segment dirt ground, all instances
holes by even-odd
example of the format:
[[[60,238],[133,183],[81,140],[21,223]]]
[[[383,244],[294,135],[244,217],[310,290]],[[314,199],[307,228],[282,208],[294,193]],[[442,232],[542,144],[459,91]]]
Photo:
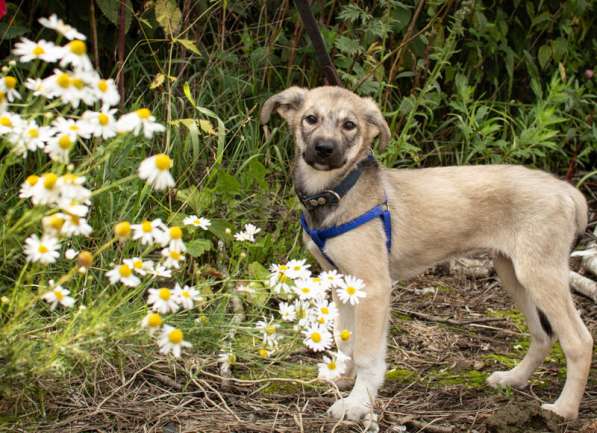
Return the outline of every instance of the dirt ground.
[[[484,380],[492,371],[507,369],[524,355],[527,345],[524,322],[492,274],[485,277],[441,276],[436,273],[425,276],[407,285],[396,288],[388,354],[388,375],[376,407],[379,432],[431,432],[440,433],[463,432],[496,433],[568,432],[597,433],[597,354],[594,360],[579,419],[569,423],[541,411],[540,403],[554,401],[563,386],[565,373],[563,356],[557,346],[541,369],[534,375],[530,386],[524,390],[493,390],[485,385]],[[311,370],[298,380],[222,380],[214,362],[189,358],[181,364],[169,364],[162,360],[140,367],[134,358],[120,369],[99,369],[95,378],[53,392],[43,410],[49,415],[35,430],[56,433],[93,432],[302,432],[331,431],[343,432],[364,431],[364,425],[346,422],[337,423],[325,416],[325,410],[334,402],[337,391],[311,380],[315,373]],[[583,317],[597,341],[597,304],[575,295],[575,299]],[[306,361],[313,366],[311,354],[296,354],[296,362]],[[12,428],[12,432],[28,432],[35,431],[24,426]]]

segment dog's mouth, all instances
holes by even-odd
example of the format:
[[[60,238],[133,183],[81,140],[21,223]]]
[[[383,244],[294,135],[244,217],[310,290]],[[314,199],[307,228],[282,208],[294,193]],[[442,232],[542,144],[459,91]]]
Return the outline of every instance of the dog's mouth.
[[[347,159],[343,158],[338,161],[335,160],[331,161],[326,161],[316,160],[310,157],[304,152],[302,156],[306,163],[313,168],[319,171],[329,171],[334,170],[340,168],[346,164],[346,160]]]

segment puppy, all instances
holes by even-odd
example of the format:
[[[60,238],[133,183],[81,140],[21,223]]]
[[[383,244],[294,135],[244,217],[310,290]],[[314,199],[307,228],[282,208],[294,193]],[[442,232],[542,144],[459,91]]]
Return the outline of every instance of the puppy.
[[[391,216],[391,247],[387,249],[389,237],[382,219],[374,219],[327,241],[321,249],[305,231],[306,246],[324,269],[337,267],[340,272],[357,276],[365,282],[367,296],[355,307],[336,302],[339,312],[336,328],[352,330],[353,336],[350,342],[337,341],[338,348],[351,357],[351,374],[356,377],[353,388],[348,396],[334,403],[328,411],[334,416],[357,420],[370,413],[386,371],[385,357],[392,281],[411,278],[435,263],[472,251],[487,250],[493,254],[497,274],[526,319],[531,340],[528,352],[522,361],[511,370],[495,372],[486,380],[490,386],[525,386],[529,378],[549,352],[557,337],[566,356],[567,374],[563,390],[555,403],[541,406],[565,418],[576,419],[591,365],[593,340],[574,305],[569,288],[568,253],[576,236],[584,232],[588,212],[586,200],[578,190],[544,172],[511,165],[471,166],[416,169],[385,169],[368,157],[375,137],[384,148],[390,139],[389,128],[377,105],[369,98],[363,98],[343,88],[326,86],[310,89],[292,87],[269,98],[261,110],[261,124],[267,123],[274,111],[284,118],[293,134],[296,145],[292,176],[300,199],[325,192],[328,199],[304,200],[304,223],[308,230],[339,226],[386,202]],[[335,189],[354,177],[355,169],[359,178],[342,197]]]

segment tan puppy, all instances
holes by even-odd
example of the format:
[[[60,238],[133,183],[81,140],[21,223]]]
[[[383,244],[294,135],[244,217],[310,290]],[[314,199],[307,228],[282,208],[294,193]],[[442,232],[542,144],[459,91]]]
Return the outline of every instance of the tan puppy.
[[[529,352],[513,370],[493,373],[488,379],[489,386],[525,386],[532,373],[543,361],[557,336],[566,356],[567,376],[562,393],[553,404],[544,404],[543,408],[566,418],[576,418],[591,364],[593,339],[574,306],[568,283],[568,260],[570,248],[576,236],[584,232],[587,221],[587,203],[578,190],[542,171],[507,165],[448,167],[411,170],[385,169],[374,163],[365,165],[358,181],[338,203],[304,211],[309,227],[330,227],[352,220],[387,199],[392,218],[392,249],[388,254],[382,222],[378,218],[349,232],[326,241],[325,253],[338,267],[340,272],[357,276],[366,282],[367,297],[354,307],[337,302],[340,312],[336,327],[351,329],[354,337],[350,343],[337,341],[338,347],[352,358],[352,371],[357,378],[349,396],[336,402],[328,411],[334,416],[356,420],[371,412],[376,394],[384,379],[386,342],[392,280],[411,278],[435,263],[474,250],[488,250],[494,254],[496,271],[517,305],[526,317],[531,339]],[[374,138],[379,135],[381,147],[390,140],[390,130],[374,101],[338,87],[321,87],[310,90],[292,87],[266,100],[261,113],[261,123],[266,124],[275,110],[288,122],[296,143],[293,178],[299,194],[313,194],[335,187],[370,151]],[[332,266],[309,237],[304,236],[307,247],[324,269]]]

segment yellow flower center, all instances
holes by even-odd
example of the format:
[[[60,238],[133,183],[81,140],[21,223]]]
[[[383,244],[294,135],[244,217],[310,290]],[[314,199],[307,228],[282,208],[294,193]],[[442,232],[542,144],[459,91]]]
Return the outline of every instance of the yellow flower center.
[[[78,176],[75,175],[71,173],[68,173],[64,175],[63,174],[62,178],[65,183],[73,184],[78,180]]]
[[[84,81],[79,78],[74,78],[72,81],[72,83],[76,88],[80,90],[84,88],[85,86],[85,85]]]
[[[281,271],[287,271],[289,269],[288,266],[284,265],[280,265],[278,269]]]
[[[88,251],[82,251],[79,253],[78,260],[78,264],[86,268],[90,268],[93,261],[93,255]]]
[[[78,226],[80,223],[80,218],[78,216],[74,215],[70,215],[71,223],[76,226]]]
[[[137,114],[139,118],[144,120],[149,118],[151,116],[151,112],[149,109],[145,108],[141,108],[141,109],[136,110],[136,114]]]
[[[36,185],[39,180],[39,176],[35,175],[31,175],[26,178],[26,183],[31,186],[32,186]]]
[[[56,81],[59,86],[63,88],[68,88],[71,84],[71,80],[70,76],[66,73],[61,73],[57,76]]]
[[[158,294],[160,299],[167,301],[169,300],[171,296],[171,292],[170,289],[166,288],[160,288]]]
[[[330,312],[329,308],[324,306],[323,308],[322,306],[320,310],[322,314],[326,315],[330,313]]]
[[[289,280],[288,279],[287,275],[283,272],[281,272],[279,276],[279,280],[281,283],[285,283]]]
[[[49,251],[49,250],[44,244],[40,244],[38,248],[38,252],[42,254],[48,253]]]
[[[343,341],[347,341],[349,340],[351,336],[351,332],[347,329],[343,329],[340,333],[340,339]]]
[[[266,349],[262,348],[260,349],[259,349],[258,353],[261,358],[267,358],[269,357],[269,353]]]
[[[169,232],[172,239],[181,239],[182,237],[182,230],[181,228],[177,226],[174,226],[169,229]]]
[[[68,150],[71,148],[73,143],[69,135],[65,134],[63,134],[59,137],[58,142],[58,144],[60,148],[64,150]]]
[[[11,119],[7,116],[1,116],[0,119],[0,125],[9,128],[13,126]]]
[[[157,313],[151,313],[148,315],[147,322],[148,326],[153,328],[158,327],[162,324],[162,320],[161,316]]]
[[[276,332],[276,327],[273,325],[269,325],[265,327],[265,333],[270,336],[275,334]]]
[[[105,113],[100,113],[98,116],[98,122],[103,126],[107,125],[109,123],[109,119],[108,115],[104,114]]]
[[[53,292],[55,297],[58,301],[62,301],[64,299],[64,295],[62,291],[57,289],[56,288]]]
[[[321,282],[321,278],[319,277],[312,277],[312,281],[316,283],[320,283]]]
[[[80,128],[79,127],[77,124],[72,124],[69,126],[69,130],[70,130],[74,132],[79,131]]]
[[[108,89],[108,84],[106,80],[100,79],[97,84],[97,88],[102,92],[105,93]]]
[[[73,41],[69,43],[69,49],[72,53],[77,55],[80,56],[86,54],[87,49],[86,46],[85,42],[84,42],[80,40],[73,40]]]
[[[187,299],[191,298],[191,296],[188,290],[183,290],[181,293],[182,297],[183,297]]]
[[[33,48],[32,53],[33,55],[38,56],[45,54],[45,50],[41,45],[37,45]]]
[[[297,265],[298,266],[294,266],[293,269],[295,271],[300,271],[302,269],[301,266]]]
[[[353,295],[357,292],[357,289],[355,287],[349,286],[346,288],[346,292],[347,294],[352,296]]]
[[[121,237],[126,237],[130,235],[131,230],[131,226],[129,222],[128,221],[124,221],[115,225],[114,230],[116,236]]]
[[[157,169],[162,171],[170,169],[172,166],[172,161],[168,155],[163,154],[159,154],[155,156],[155,165]]]
[[[309,294],[311,291],[312,290],[308,287],[302,287],[301,290],[302,293],[305,294]]]
[[[126,278],[130,277],[132,275],[132,271],[128,265],[124,264],[119,267],[119,273],[121,277]]]
[[[143,232],[148,233],[152,232],[153,228],[151,222],[150,222],[146,220],[142,222],[141,227]]]
[[[58,215],[52,215],[49,220],[49,226],[56,230],[60,230],[64,224],[65,223],[65,219]]]
[[[5,94],[4,92],[0,90],[0,103],[5,101],[6,97],[5,99]]]
[[[133,265],[135,269],[141,269],[143,268],[143,264],[142,260],[136,259],[133,261]]]
[[[181,253],[175,250],[171,250],[169,254],[170,258],[171,258],[176,261],[180,261],[182,257]]]
[[[37,128],[33,127],[27,131],[28,136],[33,139],[38,138],[39,136],[39,131]]]
[[[321,340],[322,338],[320,333],[318,332],[313,332],[310,337],[313,342],[317,343],[321,342]]]
[[[43,177],[43,184],[45,188],[49,190],[53,189],[58,179],[57,175],[53,173],[45,173]]]
[[[321,325],[323,325],[327,322],[326,321],[325,317],[322,316],[317,319],[317,323]]]
[[[183,340],[183,333],[180,329],[174,328],[176,329],[171,330],[168,335],[169,341],[173,344],[178,344],[182,342]]]
[[[337,367],[336,361],[332,360],[331,361],[327,363],[327,368],[330,370],[335,371]]]
[[[11,76],[7,76],[5,77],[4,78],[4,82],[7,88],[12,89],[16,88],[17,80],[15,77]]]

